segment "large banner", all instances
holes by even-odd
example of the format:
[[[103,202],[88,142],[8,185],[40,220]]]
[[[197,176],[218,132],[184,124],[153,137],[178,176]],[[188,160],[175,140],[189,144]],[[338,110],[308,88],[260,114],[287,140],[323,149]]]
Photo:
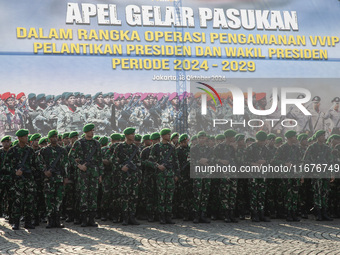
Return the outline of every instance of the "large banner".
[[[287,105],[288,121],[282,124],[284,117],[276,116],[278,124],[264,123],[265,130],[269,132],[273,130],[284,131],[288,125],[298,131],[307,131],[311,134],[321,127],[329,133],[339,130],[339,93],[337,79],[340,75],[340,53],[339,49],[340,33],[340,2],[336,0],[291,1],[275,0],[258,1],[214,0],[207,1],[201,0],[165,1],[152,0],[70,1],[58,0],[52,1],[18,0],[0,2],[0,78],[1,84],[0,135],[14,135],[16,130],[23,127],[29,129],[31,133],[40,132],[44,134],[54,127],[61,132],[80,131],[84,123],[95,122],[99,135],[106,135],[121,131],[128,126],[135,126],[140,134],[150,133],[165,127],[175,129],[179,126],[185,127],[184,132],[192,133],[197,132],[193,127],[203,128],[215,135],[212,126],[196,125],[201,119],[196,118],[201,115],[201,95],[190,89],[200,87],[199,91],[206,94],[208,105],[215,100],[205,90],[218,84],[226,89],[240,78],[240,89],[246,94],[251,87],[255,108],[270,109],[271,104],[261,105],[261,99],[271,103],[274,95],[279,97],[283,87],[305,88],[286,99],[309,98],[304,103],[313,108],[309,117],[299,108],[294,110],[295,118]],[[233,104],[227,94],[222,112],[218,130],[224,129],[220,124],[230,120]],[[261,127],[253,122],[245,132],[252,137]],[[294,125],[294,119],[303,117],[300,126]],[[312,107],[312,102],[319,102],[320,107]],[[275,86],[280,93],[272,93]],[[208,110],[217,106],[215,101]]]

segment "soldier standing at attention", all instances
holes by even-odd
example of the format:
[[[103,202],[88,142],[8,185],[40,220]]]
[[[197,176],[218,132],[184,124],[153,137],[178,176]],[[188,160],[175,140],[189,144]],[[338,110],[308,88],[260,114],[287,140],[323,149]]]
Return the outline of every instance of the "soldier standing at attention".
[[[94,220],[97,208],[97,203],[98,185],[102,180],[103,169],[102,156],[99,142],[93,139],[95,124],[90,123],[83,126],[84,137],[74,143],[72,148],[69,153],[69,159],[71,164],[77,169],[79,169],[79,174],[78,178],[80,193],[80,208],[82,224],[80,225],[83,227],[89,226],[98,227]]]
[[[52,227],[62,228],[65,226],[60,223],[60,214],[59,210],[62,203],[64,190],[63,184],[66,180],[67,169],[68,163],[67,151],[56,143],[58,143],[58,133],[55,129],[48,132],[48,139],[50,140],[50,144],[40,150],[38,157],[38,161],[41,168],[44,174],[44,190],[46,209],[48,221],[46,228],[54,228]]]

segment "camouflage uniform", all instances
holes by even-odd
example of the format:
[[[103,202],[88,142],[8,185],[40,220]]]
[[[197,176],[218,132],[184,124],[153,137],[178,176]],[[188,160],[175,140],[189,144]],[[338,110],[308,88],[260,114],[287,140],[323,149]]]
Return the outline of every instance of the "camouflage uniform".
[[[146,126],[151,127],[153,126],[153,121],[147,116],[150,116],[149,111],[144,105],[140,105],[140,106],[135,107],[133,111],[130,116],[129,120],[136,128],[136,133],[145,133],[152,132],[155,130],[151,129],[146,129]],[[144,123],[144,121],[147,117],[151,123],[150,122],[151,125]],[[143,127],[143,131],[142,129]]]
[[[76,109],[77,110],[73,111],[68,107],[64,105],[61,105],[60,107],[57,124],[57,130],[61,133],[75,131],[79,132],[82,131],[82,126],[84,125],[85,119],[83,113],[80,108],[76,108]]]
[[[104,165],[103,179],[101,184],[102,194],[101,202],[100,206],[102,218],[105,219],[107,214],[112,211],[112,195],[113,177],[113,173],[114,169],[111,164],[109,165]],[[110,147],[106,146],[101,148],[102,152],[103,159],[107,159],[105,155],[106,155],[109,148]]]
[[[13,172],[9,171],[10,169],[8,165],[8,162],[4,161],[6,160],[7,153],[2,147],[0,150],[0,166],[1,164],[0,173],[0,195],[3,199],[4,212],[9,216],[11,217],[12,211],[12,206],[15,192],[14,188],[14,184],[13,180],[14,176]]]
[[[0,137],[2,137],[6,135],[14,136],[17,130],[18,130],[24,127],[25,119],[25,115],[20,110],[16,109],[14,113],[14,114],[7,109],[9,108],[7,108],[2,112],[0,112]]]
[[[111,117],[111,108],[106,105],[103,107],[98,106],[100,105],[94,104],[90,109],[88,113],[88,117],[87,122],[95,123],[96,127],[96,133],[99,135],[105,135],[111,132],[112,130],[110,121],[109,121]]]
[[[248,207],[249,201],[249,197],[248,186],[249,180],[245,178],[241,178],[243,179],[238,179],[237,190],[237,208],[240,215],[240,217],[245,215],[245,211]],[[237,148],[235,154],[235,159],[238,169],[245,164],[245,152],[246,148]]]

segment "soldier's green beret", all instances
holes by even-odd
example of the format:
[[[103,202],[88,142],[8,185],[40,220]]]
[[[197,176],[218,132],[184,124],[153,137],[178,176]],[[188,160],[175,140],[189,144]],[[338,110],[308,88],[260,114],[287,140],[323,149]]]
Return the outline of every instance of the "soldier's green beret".
[[[160,134],[161,136],[171,133],[171,129],[167,128],[165,128],[161,130]]]
[[[141,135],[137,134],[135,135],[135,139],[133,140],[137,141],[141,141],[142,137]]]
[[[91,94],[86,94],[85,96],[86,100],[87,98],[91,98]]]
[[[186,134],[182,134],[179,138],[179,142],[181,142],[187,139],[188,139],[188,135]]]
[[[340,139],[340,135],[336,134],[334,134],[330,136],[327,140],[328,141],[330,141],[336,139]]]
[[[197,135],[193,135],[195,136],[192,136],[191,141],[197,140],[198,139]]]
[[[200,131],[199,133],[198,131],[197,138],[203,137],[206,137],[207,135],[205,131]]]
[[[261,130],[262,131],[258,131],[256,134],[256,139],[259,141],[265,141],[267,139],[267,135],[266,132]]]
[[[22,137],[28,135],[29,133],[30,132],[26,129],[21,129],[17,131],[15,135],[18,137]]]
[[[46,142],[47,143],[48,142],[48,138],[46,137],[42,137],[39,141],[38,143],[39,145]]]
[[[117,133],[112,133],[114,134],[110,134],[112,135],[110,136],[112,140],[117,141],[121,140],[121,134]]]
[[[109,97],[111,96],[107,93],[105,94],[103,94],[104,99],[105,97]]]
[[[107,145],[109,141],[108,138],[109,137],[104,136],[99,139],[99,143],[102,145]]]
[[[28,140],[29,142],[32,136],[32,134],[29,134],[28,136]]]
[[[74,96],[74,94],[70,92],[66,92],[68,93],[65,93],[64,98],[66,101],[68,99],[72,96]]]
[[[54,101],[58,101],[61,97],[61,95],[57,95],[54,100]]]
[[[5,140],[11,141],[11,136],[7,135],[8,136],[4,136],[1,140],[1,142],[7,141]]]
[[[224,134],[220,134],[216,136],[215,139],[218,140],[224,140],[225,138]]]
[[[121,134],[121,136],[120,140],[123,141],[125,140],[125,135],[123,134]]]
[[[100,96],[98,95],[102,95],[102,92],[98,92],[93,96],[93,100],[95,100]]]
[[[309,137],[311,138],[308,138],[307,142],[308,140],[308,144],[309,143],[313,141],[313,137]]]
[[[45,94],[38,94],[36,98],[37,100],[38,101],[44,98],[46,99],[46,98]]]
[[[316,139],[317,138],[325,134],[327,132],[323,130],[319,130],[317,131],[316,132],[314,135]]]
[[[288,139],[293,137],[296,136],[296,131],[292,130],[290,130],[285,133],[285,137],[288,138]]]
[[[157,132],[155,132],[151,134],[150,139],[152,140],[156,140],[160,138],[160,134]]]
[[[60,134],[58,134],[58,139],[62,139],[62,135]]]
[[[62,139],[68,138],[70,134],[71,133],[67,132],[62,135]]]
[[[248,137],[246,140],[246,142],[251,141],[251,142],[255,142],[255,139],[252,137]]]
[[[246,137],[245,136],[244,134],[238,134],[235,136],[235,140],[238,141],[242,140]]]
[[[71,138],[76,137],[74,136],[79,136],[79,133],[77,131],[73,131],[71,132],[70,132],[68,137]]]
[[[76,97],[80,97],[81,95],[81,93],[79,92],[74,92],[74,96]]]
[[[283,141],[282,137],[277,137],[275,140],[276,145],[277,144],[282,142]]]
[[[83,128],[83,132],[88,132],[94,129],[95,125],[92,123],[88,123],[90,124],[86,124]]]
[[[93,135],[93,139],[98,140],[98,142],[101,137],[99,135],[95,135],[94,137]]]
[[[110,97],[114,96],[114,93],[113,92],[109,92],[108,94]]]
[[[229,129],[225,131],[224,134],[225,137],[236,137],[234,136],[238,133],[237,132],[231,129]]]
[[[142,139],[143,141],[150,140],[150,134],[147,134],[143,136]]]
[[[51,138],[53,136],[58,135],[58,131],[56,130],[51,130],[48,132],[48,136],[46,137]]]
[[[31,99],[36,98],[36,94],[32,93],[31,92],[28,96],[28,99]]]
[[[125,135],[129,135],[135,133],[135,128],[131,127],[126,128],[123,132],[124,134]]]
[[[299,134],[297,138],[299,142],[300,141],[301,142],[303,140],[308,138],[308,135],[305,133],[301,133],[303,134]]]
[[[215,142],[215,136],[214,137],[213,135],[208,137],[209,139],[210,140],[214,140]]]
[[[270,133],[269,135],[268,133],[267,140],[275,139],[276,137],[276,135],[272,133]]]
[[[33,140],[40,139],[41,138],[41,134],[37,133],[36,133],[31,136],[30,141],[35,141]]]
[[[47,102],[51,100],[54,100],[54,96],[52,95],[48,95],[47,97],[46,95],[46,100]]]
[[[19,142],[19,140],[15,140],[12,144],[12,146],[14,146],[18,144]]]
[[[179,133],[175,132],[171,135],[171,138],[169,139],[173,140],[176,136],[179,136]]]

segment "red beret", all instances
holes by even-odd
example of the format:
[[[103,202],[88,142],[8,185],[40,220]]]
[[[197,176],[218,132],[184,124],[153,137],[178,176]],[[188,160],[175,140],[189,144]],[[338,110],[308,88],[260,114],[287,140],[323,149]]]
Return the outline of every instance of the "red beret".
[[[256,93],[256,101],[262,100],[262,99],[266,98],[266,93]]]
[[[1,97],[3,101],[5,101],[10,98],[13,97],[14,99],[15,95],[16,94],[12,94],[9,92],[7,92],[1,95],[3,96]]]
[[[25,94],[26,93],[22,92],[18,94],[16,98],[18,100],[23,96],[25,96]]]

